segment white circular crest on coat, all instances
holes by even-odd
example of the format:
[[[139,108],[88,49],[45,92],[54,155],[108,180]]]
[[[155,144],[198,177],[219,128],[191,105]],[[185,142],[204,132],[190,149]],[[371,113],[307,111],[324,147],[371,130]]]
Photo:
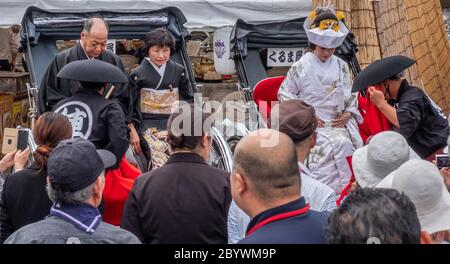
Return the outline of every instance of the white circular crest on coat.
[[[85,139],[89,139],[92,131],[93,119],[93,115],[91,110],[89,106],[83,102],[77,101],[73,101],[65,103],[55,110],[56,113],[60,113],[68,117],[69,121],[71,122],[72,128],[73,133],[72,138],[80,137]]]

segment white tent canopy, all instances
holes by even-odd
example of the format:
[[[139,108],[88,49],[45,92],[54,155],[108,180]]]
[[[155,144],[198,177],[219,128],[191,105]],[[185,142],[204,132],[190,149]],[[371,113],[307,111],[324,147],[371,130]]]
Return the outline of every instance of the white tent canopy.
[[[128,0],[0,0],[0,26],[8,26],[14,24],[20,24],[26,9],[30,6],[35,6],[43,9],[52,10],[94,10],[98,9],[115,10],[153,10],[171,6],[178,7],[184,14],[188,21],[185,26],[189,28],[220,27],[234,24],[238,18],[248,21],[256,22],[261,21],[267,21],[286,20],[306,16],[312,7],[312,0],[136,0],[132,1]]]

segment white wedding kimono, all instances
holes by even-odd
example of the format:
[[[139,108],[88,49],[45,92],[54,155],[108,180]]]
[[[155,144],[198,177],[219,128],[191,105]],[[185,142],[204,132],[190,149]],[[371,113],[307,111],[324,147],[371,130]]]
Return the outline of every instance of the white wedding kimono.
[[[351,93],[352,81],[348,64],[334,55],[324,63],[314,53],[307,53],[291,67],[278,93],[278,98],[280,102],[293,99],[299,99],[304,101],[315,108],[316,115],[325,122],[325,127],[317,129],[318,134],[316,147],[312,150],[307,163],[312,177],[326,184],[339,194],[348,183],[351,175],[351,171],[345,157],[351,156],[356,149],[362,147],[363,143],[358,130],[358,126],[363,120],[357,108],[357,95]],[[345,128],[331,128],[331,121],[344,112],[351,112],[352,116]]]

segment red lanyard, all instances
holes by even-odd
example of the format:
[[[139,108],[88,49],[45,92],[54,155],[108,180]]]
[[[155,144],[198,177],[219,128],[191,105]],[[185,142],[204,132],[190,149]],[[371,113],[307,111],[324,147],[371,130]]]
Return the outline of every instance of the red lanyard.
[[[305,207],[298,210],[293,211],[280,214],[270,217],[262,221],[257,224],[247,232],[246,236],[247,236],[254,232],[258,229],[267,224],[275,221],[292,217],[307,213],[309,211],[310,207],[309,203],[308,205],[307,203]]]

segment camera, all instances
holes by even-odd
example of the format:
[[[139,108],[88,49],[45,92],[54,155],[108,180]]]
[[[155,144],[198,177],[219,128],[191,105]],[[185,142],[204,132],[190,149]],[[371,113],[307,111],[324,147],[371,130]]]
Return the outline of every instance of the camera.
[[[450,157],[447,155],[436,155],[436,164],[439,169],[443,168],[445,167],[450,168]]]

